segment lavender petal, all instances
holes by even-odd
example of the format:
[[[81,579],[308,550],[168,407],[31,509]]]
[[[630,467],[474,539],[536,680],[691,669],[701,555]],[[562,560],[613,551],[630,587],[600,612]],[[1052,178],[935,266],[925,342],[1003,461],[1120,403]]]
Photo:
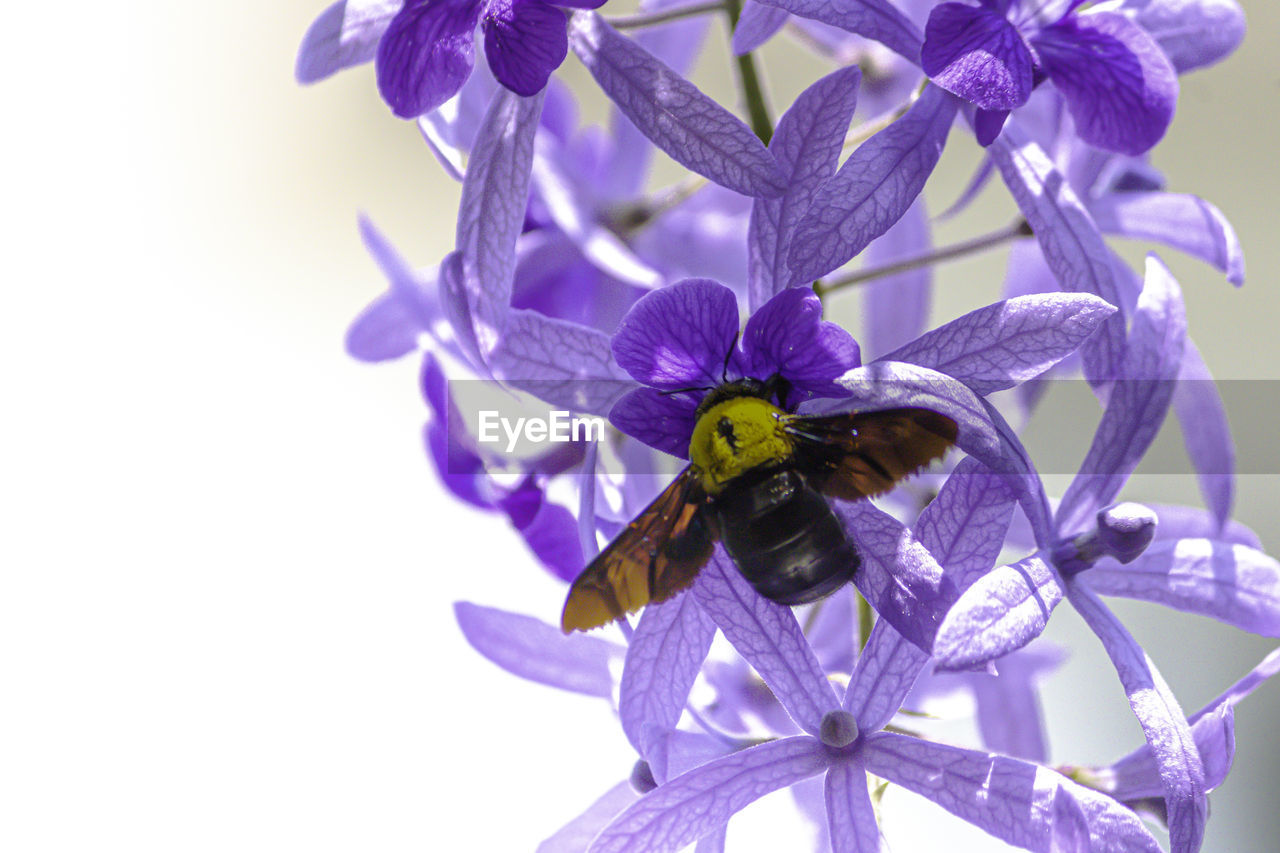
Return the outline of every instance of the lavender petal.
[[[1012,516],[1015,494],[1005,478],[995,474],[970,456],[958,464],[940,490],[936,498],[925,507],[915,526],[915,535],[941,565],[961,592],[991,569],[1002,547]]]
[[[919,64],[922,39],[919,29],[888,0],[820,0],[759,0],[767,5],[776,6],[801,17],[815,20],[880,43],[902,56],[914,64]]]
[[[743,4],[741,14],[733,32],[731,47],[734,55],[739,56],[752,52],[769,40],[787,22],[788,14],[784,9],[751,0],[747,0]]]
[[[623,781],[613,787],[580,814],[537,847],[536,853],[582,853],[603,827],[624,809],[636,801],[638,796],[628,781]]]
[[[1217,207],[1197,196],[1154,191],[1148,192],[1109,192],[1093,203],[1089,209],[1101,231],[1135,239],[1158,241],[1200,259],[1225,273],[1229,282],[1238,286],[1243,284],[1245,270],[1243,253],[1236,234],[1230,223]]]
[[[866,351],[879,355],[916,338],[924,331],[930,308],[933,280],[932,267],[926,266],[867,282],[862,288],[864,317],[862,343]],[[932,248],[931,233],[923,196],[919,196],[896,223],[866,248],[863,257],[867,269],[923,255]]]
[[[309,27],[300,46],[295,65],[295,78],[299,83],[308,84],[324,79],[340,70],[372,60],[376,54],[378,42],[402,4],[402,0],[339,0],[326,9]]]
[[[843,707],[855,715],[860,732],[874,732],[883,728],[897,712],[929,659],[929,655],[907,639],[882,618],[877,621],[860,656],[857,660],[843,699]]]
[[[1235,0],[1150,0],[1150,2],[1127,2],[1118,11],[1128,15],[1156,40],[1179,74],[1216,63],[1232,53],[1245,37],[1246,25],[1243,10]]]
[[[866,771],[859,761],[834,763],[825,777],[825,801],[828,818],[831,849],[853,853],[877,853],[880,849],[880,834],[875,812],[868,791]]]
[[[647,294],[635,303],[622,320],[613,338],[612,349],[617,363],[638,382],[655,388],[673,391],[690,387],[715,386],[721,382],[723,367],[734,346],[739,330],[737,299],[730,289],[710,279],[688,279]]]
[[[1227,525],[1234,501],[1235,483],[1235,448],[1222,399],[1210,373],[1194,343],[1188,338],[1185,343],[1184,357],[1172,402],[1173,408],[1181,426],[1186,450],[1196,472],[1200,490],[1206,505],[1214,514],[1220,528]]]

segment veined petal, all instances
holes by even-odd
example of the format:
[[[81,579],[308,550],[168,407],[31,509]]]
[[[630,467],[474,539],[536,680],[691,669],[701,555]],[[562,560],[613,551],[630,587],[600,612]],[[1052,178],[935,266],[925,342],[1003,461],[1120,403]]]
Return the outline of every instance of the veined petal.
[[[537,847],[536,853],[582,853],[602,828],[625,808],[635,802],[639,796],[627,780],[614,786],[585,810]]]
[[[312,23],[304,37],[296,59],[295,77],[299,83],[306,84],[319,81],[340,70],[372,60],[377,51],[379,41],[402,5],[403,0],[339,0],[330,6]]]
[[[1243,10],[1235,0],[1150,0],[1150,2],[1127,3],[1116,10],[1129,16],[1156,40],[1179,74],[1216,63],[1232,53],[1245,37],[1246,25]]]
[[[776,162],[753,132],[741,121],[634,42],[614,31],[597,14],[578,12],[573,17],[570,38],[573,49],[608,96],[636,127],[679,163],[725,187],[752,197],[775,197],[785,192],[786,184]]]
[[[719,758],[672,779],[644,796],[623,811],[600,833],[588,849],[588,853],[672,853],[721,827],[738,811],[766,794],[822,772],[830,760],[823,746],[812,737],[797,736],[763,744]]]
[[[769,40],[787,22],[788,14],[784,9],[751,0],[747,0],[743,4],[741,14],[733,33],[731,46],[734,54],[740,56],[755,50]]]
[[[1021,35],[1005,15],[986,7],[975,7],[953,1],[937,5],[929,15],[921,56],[922,68],[935,84],[984,110],[1010,110],[1024,104],[1032,91],[1034,60]]]
[[[759,0],[765,4],[778,7],[798,16],[815,20],[881,43],[914,64],[919,64],[922,39],[919,29],[889,0],[780,0]]]
[[[1081,346],[1117,308],[1095,295],[1084,293],[1069,294],[1057,293],[1017,297],[978,309],[931,331],[886,356],[885,359],[919,364],[955,377],[982,395],[1006,389],[1038,375]]]
[[[1191,731],[1205,769],[1205,785],[1207,791],[1212,791],[1224,782],[1234,760],[1235,748],[1234,707],[1220,704],[1191,724]],[[1113,765],[1100,771],[1088,771],[1090,783],[1097,781],[1099,787],[1118,800],[1125,802],[1163,797],[1163,788],[1157,763],[1149,745],[1145,745],[1121,759]]]
[[[1122,566],[1108,559],[1088,571],[1084,582],[1095,592],[1156,602],[1182,611],[1206,615],[1247,631],[1271,637],[1280,637],[1280,563],[1263,552],[1243,545],[1202,538],[1155,542],[1133,562]]]
[[[619,430],[654,448],[687,460],[689,445],[696,420],[697,399],[687,394],[665,395],[653,388],[642,387],[633,390],[622,396],[609,412],[610,422]]]
[[[1158,44],[1139,26],[1118,13],[1092,12],[1067,18],[1039,32],[1032,40],[1041,66],[1065,98],[1081,139],[1106,150],[1135,155],[1151,149],[1163,136],[1173,116],[1178,92],[1177,74]]]
[[[1002,657],[997,665],[998,673],[972,672],[963,674],[973,691],[977,712],[977,722],[983,745],[992,751],[1040,763],[1048,761],[1047,738],[1038,693],[1037,681],[1042,672],[1057,667],[1066,656],[1065,650],[1045,644],[1039,644]]]
[[[619,713],[624,732],[637,751],[648,759],[648,732],[672,730],[679,721],[693,683],[706,657],[716,630],[715,623],[705,614],[692,595],[681,595],[671,600],[647,606],[629,643],[620,686]]]
[[[908,113],[863,143],[816,193],[813,202],[796,227],[787,261],[795,281],[815,280],[844,264],[898,221],[915,200],[939,159],[959,103],[953,96],[934,86],[928,86]]]
[[[789,382],[797,393],[791,404],[805,398],[806,393],[821,397],[838,396],[844,392],[833,380],[861,363],[859,347],[850,334],[838,325],[822,320],[822,301],[811,288],[795,287],[780,291],[750,317],[742,334],[741,344],[748,375],[763,378],[779,373]]]
[[[1197,196],[1160,192],[1112,192],[1104,195],[1091,205],[1090,210],[1099,228],[1104,232],[1141,240],[1155,240],[1205,261],[1226,274],[1228,281],[1237,286],[1243,284],[1245,271],[1243,253],[1234,229],[1218,208]]]
[[[863,345],[868,352],[881,356],[893,348],[916,338],[924,331],[929,313],[933,283],[933,267],[925,266],[863,283]],[[918,196],[901,218],[880,237],[870,243],[863,254],[865,267],[870,268],[924,255],[933,247],[928,217],[923,196]]]
[[[621,659],[625,650],[616,644],[579,633],[566,636],[557,628],[532,617],[465,602],[454,604],[455,617],[468,643],[487,659],[511,673],[525,679],[561,689],[607,699],[612,696],[613,686],[610,663]]]
[[[1073,605],[1102,642],[1114,664],[1132,708],[1157,759],[1166,803],[1172,853],[1191,853],[1198,850],[1203,836],[1207,807],[1204,767],[1186,719],[1176,699],[1154,665],[1128,631],[1091,590],[1079,583],[1067,582],[1066,589]]]
[[[1134,812],[1109,797],[1076,784],[1052,770],[1017,759],[968,750],[883,731],[869,736],[862,750],[868,771],[932,800],[941,807],[1008,843],[1039,853],[1050,853],[1055,836],[1056,817],[1062,811],[1054,806],[1060,791],[1077,802],[1087,821],[1092,853],[1156,853],[1161,849]]]
[[[1087,455],[1063,497],[1056,514],[1058,528],[1064,536],[1074,535],[1090,524],[1096,511],[1113,501],[1164,423],[1174,391],[1174,385],[1182,364],[1186,329],[1185,309],[1177,283],[1156,256],[1150,255],[1147,263],[1146,278],[1127,343],[1120,381],[1115,384]]]
[[[496,79],[511,91],[523,96],[530,96],[542,91],[551,75],[567,56],[568,46],[565,13],[541,0],[488,0],[483,26],[486,59]]]
[[[1184,357],[1172,403],[1182,429],[1185,447],[1196,471],[1201,493],[1208,508],[1214,513],[1220,527],[1227,525],[1234,500],[1235,486],[1235,448],[1221,395],[1195,344],[1188,338],[1185,343]]]
[[[915,535],[941,565],[961,592],[991,569],[1002,547],[1012,516],[1015,494],[1010,484],[970,456],[958,464],[939,491],[937,497],[926,506],[915,525]]]
[[[939,669],[951,670],[973,669],[1022,647],[1043,633],[1052,611],[1065,595],[1060,580],[1050,564],[1038,552],[1014,563],[998,567],[975,581],[954,604],[938,630],[933,649]]]
[[[652,387],[667,390],[719,385],[734,348],[739,331],[738,303],[733,291],[717,282],[707,279],[688,279],[647,294],[635,303],[620,324],[613,338],[612,349],[618,364],[637,381]]]
[[[825,801],[828,818],[831,849],[849,853],[877,853],[880,849],[880,832],[868,789],[866,770],[857,760],[833,764],[825,778]]]
[[[857,660],[843,699],[843,707],[855,715],[860,732],[874,732],[883,728],[897,712],[929,659],[929,655],[904,637],[882,617],[876,623],[861,654]]]
[[[476,0],[408,0],[393,19],[379,42],[375,62],[379,90],[396,115],[405,118],[414,118],[439,106],[457,93],[470,74],[474,61],[474,33],[482,7]]]
[[[763,679],[778,700],[802,729],[816,736],[823,716],[829,711],[839,707],[835,694],[790,608],[775,603],[758,594],[731,562],[721,547],[717,549],[692,588],[698,602],[717,624],[724,635]]]
[[[842,145],[856,106],[861,73],[857,66],[849,66],[824,77],[802,92],[779,121],[769,146],[787,180],[787,190],[777,199],[754,199],[748,227],[748,293],[750,310],[755,311],[778,291],[801,282],[791,275],[787,260],[791,237],[796,224],[810,205],[817,191],[835,172]],[[751,1],[746,8],[776,9]]]
[[[1240,544],[1263,551],[1263,545],[1255,532],[1238,521],[1229,519],[1224,526],[1213,513],[1197,507],[1152,503],[1146,505],[1157,514],[1158,522],[1154,542],[1169,541],[1186,538],[1210,538],[1234,544]]]

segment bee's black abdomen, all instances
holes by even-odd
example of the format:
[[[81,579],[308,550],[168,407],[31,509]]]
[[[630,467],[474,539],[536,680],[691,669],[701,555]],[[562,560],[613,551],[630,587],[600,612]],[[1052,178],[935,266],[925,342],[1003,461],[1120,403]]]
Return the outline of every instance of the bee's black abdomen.
[[[721,540],[740,571],[762,595],[784,605],[812,602],[833,592],[852,578],[859,564],[857,553],[823,496],[809,486],[798,472],[785,468],[745,476],[730,483],[714,502]]]

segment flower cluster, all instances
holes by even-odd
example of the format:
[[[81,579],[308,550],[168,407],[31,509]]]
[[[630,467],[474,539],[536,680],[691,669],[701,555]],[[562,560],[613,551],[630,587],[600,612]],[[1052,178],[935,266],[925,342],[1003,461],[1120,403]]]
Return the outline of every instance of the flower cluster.
[[[799,418],[922,408],[954,422],[954,449],[931,472],[875,500],[829,500],[830,513],[859,557],[852,584],[799,611],[760,596],[718,544],[686,591],[649,605],[615,637],[563,633],[538,616],[457,604],[460,628],[478,652],[518,676],[607,701],[638,758],[623,781],[539,849],[547,851],[722,851],[733,815],[772,790],[792,789],[798,824],[822,851],[879,851],[885,826],[877,802],[894,785],[916,793],[1009,844],[1035,851],[1158,851],[1150,820],[1164,824],[1174,853],[1195,853],[1204,837],[1209,795],[1234,760],[1233,707],[1280,668],[1277,653],[1189,717],[1151,660],[1101,596],[1140,598],[1269,637],[1280,637],[1280,565],[1232,515],[1234,452],[1222,401],[1190,336],[1180,285],[1155,253],[1136,272],[1105,241],[1110,234],[1179,249],[1242,285],[1244,257],[1226,216],[1200,197],[1170,191],[1145,157],[1173,124],[1180,74],[1226,58],[1243,38],[1243,13],[1233,0],[971,0],[728,0],[719,4],[642,0],[639,14],[604,18],[588,0],[337,0],[306,33],[296,69],[302,83],[372,59],[381,94],[396,115],[417,121],[429,150],[462,186],[455,246],[434,268],[415,270],[367,220],[361,234],[390,286],[351,326],[347,349],[363,361],[420,356],[428,452],[455,497],[507,518],[542,565],[567,582],[654,497],[654,457],[686,458],[709,398],[743,387]],[[1036,689],[1067,653],[1039,638],[1063,600],[1080,614],[1111,660],[1146,742],[1106,767],[1050,763]],[[609,419],[609,432],[510,458],[483,445],[461,417],[453,380],[489,380],[567,411]],[[1012,226],[958,245],[934,248],[922,193],[952,133],[972,133],[986,156],[953,214],[998,176],[1021,214]],[[1019,429],[1035,417],[1047,377],[1080,371],[1102,405],[1093,441],[1064,495],[1051,501]],[[1010,247],[1004,298],[928,329],[931,266],[997,244]],[[1123,490],[1171,411],[1182,423],[1206,508],[1123,502]],[[772,122],[753,53],[785,27],[833,65]],[[746,122],[689,80],[711,13],[728,12]],[[611,104],[608,127],[579,126],[574,98],[553,76],[571,48]],[[958,691],[972,698],[978,741],[965,743],[935,724],[940,698]],[[865,293],[862,343],[824,315],[829,294],[860,284]],[[647,192],[649,161],[660,150],[691,174],[658,192]],[[478,27],[488,63],[473,61]]]

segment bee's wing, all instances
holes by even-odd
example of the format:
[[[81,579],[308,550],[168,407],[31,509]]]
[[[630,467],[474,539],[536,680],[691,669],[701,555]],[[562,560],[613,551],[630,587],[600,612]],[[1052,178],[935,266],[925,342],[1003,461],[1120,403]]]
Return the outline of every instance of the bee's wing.
[[[887,491],[897,482],[942,456],[955,440],[958,428],[950,417],[922,408],[899,408],[865,413],[854,412],[819,417],[787,416],[782,426],[795,443],[795,462],[823,494],[846,500],[855,500]]]
[[[562,628],[565,633],[602,626],[649,603],[664,601],[689,586],[712,553],[714,536],[703,513],[706,495],[693,468],[689,466],[583,570],[573,583],[562,614]]]

